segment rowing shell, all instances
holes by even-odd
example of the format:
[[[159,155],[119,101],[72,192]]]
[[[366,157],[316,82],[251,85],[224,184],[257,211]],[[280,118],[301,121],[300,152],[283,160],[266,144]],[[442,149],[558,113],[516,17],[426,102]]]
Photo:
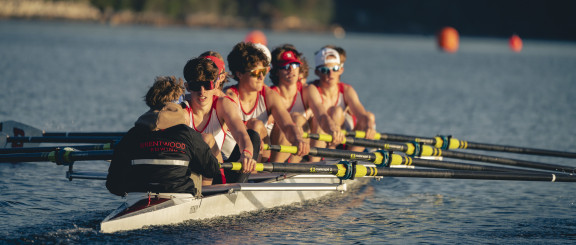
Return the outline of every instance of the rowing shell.
[[[353,187],[366,184],[369,178],[361,178],[353,180],[342,180],[332,175],[293,175],[289,176],[274,174],[252,174],[257,178],[266,178],[262,181],[252,178],[256,183],[244,183],[204,186],[203,191],[204,197],[196,198],[190,194],[180,193],[151,194],[145,193],[132,193],[127,196],[124,203],[101,222],[101,232],[108,233],[138,229],[149,226],[178,224],[190,220],[199,220],[225,216],[238,215],[242,213],[288,205],[321,198],[336,192],[343,192]]]

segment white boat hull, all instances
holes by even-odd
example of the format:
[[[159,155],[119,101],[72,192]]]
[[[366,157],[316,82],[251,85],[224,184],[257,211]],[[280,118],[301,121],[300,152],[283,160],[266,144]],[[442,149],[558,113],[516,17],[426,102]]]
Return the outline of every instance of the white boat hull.
[[[159,197],[167,199],[163,203],[146,207],[149,199],[147,194],[141,193],[139,198],[126,201],[122,206],[105,218],[101,224],[101,232],[106,233],[138,229],[148,226],[177,224],[190,220],[199,220],[225,216],[236,215],[246,212],[272,208],[320,198],[344,190],[351,185],[366,183],[367,179],[341,181],[336,177],[328,175],[298,175],[278,180],[274,179],[259,183],[235,184],[204,187],[208,190],[212,187],[228,191],[224,193],[206,196],[201,198],[195,198],[189,194],[167,194]],[[145,204],[143,209],[117,217],[116,216],[135,203],[143,200]]]

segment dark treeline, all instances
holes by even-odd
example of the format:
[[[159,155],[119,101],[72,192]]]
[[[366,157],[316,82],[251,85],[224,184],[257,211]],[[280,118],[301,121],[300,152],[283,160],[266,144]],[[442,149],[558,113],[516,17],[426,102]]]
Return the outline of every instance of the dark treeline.
[[[97,13],[89,19],[114,24],[187,25],[188,26],[218,28],[254,28],[274,30],[325,31],[340,27],[349,32],[397,33],[402,34],[432,35],[444,26],[453,26],[464,36],[492,36],[507,37],[513,34],[517,34],[524,38],[557,39],[576,40],[576,1],[572,0],[495,0],[473,1],[451,0],[382,0],[375,1],[363,0],[175,0],[44,0],[44,3],[78,3],[86,5],[86,9]],[[15,14],[6,17],[23,18],[71,18],[67,16],[52,16],[48,13],[29,16],[30,11],[17,11],[17,6],[24,6],[26,2],[38,2],[25,0],[4,0],[15,4],[11,4]]]
[[[122,11],[132,11],[138,15],[156,16],[156,18],[165,18],[174,23],[194,26],[259,28],[279,30],[317,30],[324,29],[329,26],[333,18],[333,1],[329,0],[244,0],[240,1],[230,0],[90,0],[91,4],[101,10],[107,17]],[[144,20],[149,22],[151,18],[135,18],[135,21]]]
[[[427,35],[433,34],[444,26],[451,26],[457,29],[461,35],[478,36],[509,36],[515,33],[526,38],[557,39],[565,39],[576,40],[576,1],[568,0],[551,0],[547,1],[535,0],[486,0],[482,1],[438,0],[431,1],[423,0],[381,0],[377,1],[359,0],[352,1],[336,0],[335,7],[334,22],[338,22],[347,30],[367,32],[420,34]]]

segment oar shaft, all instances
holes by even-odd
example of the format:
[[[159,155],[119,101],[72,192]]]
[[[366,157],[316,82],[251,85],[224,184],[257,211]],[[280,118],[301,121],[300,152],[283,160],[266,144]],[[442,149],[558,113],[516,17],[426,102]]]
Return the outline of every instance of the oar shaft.
[[[315,156],[326,157],[340,158],[352,160],[357,160],[368,161],[377,164],[381,164],[383,159],[382,154],[378,153],[370,153],[341,150],[321,148],[311,147],[310,150],[309,155]],[[298,150],[296,146],[272,145],[264,145],[264,149],[269,150],[286,153],[290,153],[295,154]]]
[[[56,163],[59,165],[69,165],[75,161],[86,160],[109,160],[112,158],[113,152],[112,150],[92,151],[71,151],[64,149],[55,151],[38,153],[27,153],[5,154],[0,155],[0,162],[28,162],[51,161]]]
[[[443,150],[427,145],[422,145],[420,153],[416,153],[416,145],[413,143],[408,143],[400,144],[381,141],[362,139],[347,137],[347,144],[364,146],[367,147],[379,147],[388,150],[405,152],[406,154],[411,155],[416,154],[416,156],[441,156],[450,158],[454,158],[466,160],[486,162],[514,166],[519,167],[523,167],[572,173],[576,172],[576,168],[559,165],[542,163],[529,161],[497,157],[477,154]]]
[[[327,164],[308,164],[302,163],[298,164],[284,163],[257,163],[256,170],[259,171],[311,174],[332,174],[338,177],[345,177],[351,170],[354,174],[350,177],[365,177],[378,176],[401,177],[436,178],[471,179],[504,180],[527,181],[573,182],[576,182],[576,177],[562,174],[540,173],[526,173],[494,172],[465,171],[457,170],[425,170],[403,169],[380,168],[361,165],[346,165],[341,163],[333,165]],[[237,170],[241,170],[241,163],[222,163],[221,167],[226,169]]]
[[[35,143],[45,143],[49,142],[54,143],[109,143],[118,141],[122,138],[115,136],[75,136],[71,137],[61,136],[49,136],[45,137],[44,136],[40,137],[11,137],[7,138],[7,142],[12,142]]]
[[[416,158],[410,158],[414,165],[417,166],[436,168],[448,169],[459,170],[482,171],[508,172],[518,172],[533,173],[537,171],[512,168],[499,167],[480,165],[463,163],[457,162],[443,161],[431,160]],[[405,156],[404,157],[408,158],[410,157]]]
[[[470,149],[502,152],[533,155],[547,156],[571,158],[576,158],[576,152],[569,152],[523,147],[512,146],[493,144],[473,142],[460,140],[450,137],[443,136],[431,137],[423,137],[406,135],[383,133],[377,133],[375,139],[400,142],[417,142],[434,146],[440,149],[444,145],[448,147],[442,149]],[[346,133],[346,136],[350,136],[360,138],[364,138],[366,132],[360,131],[352,131]]]
[[[528,181],[538,181],[561,182],[576,182],[576,177],[567,175],[547,173],[536,173],[532,174],[528,173],[493,172],[462,171],[454,170],[426,170],[404,169],[393,169],[385,168],[383,169],[378,169],[378,176],[403,177],[437,178],[469,179],[503,180]]]
[[[0,148],[0,154],[28,153],[47,152],[53,151],[64,148],[73,148],[77,150],[86,151],[105,150],[109,150],[113,149],[114,145],[113,143],[107,143],[109,144],[89,145],[66,146],[58,146],[40,147],[36,147],[14,148]]]
[[[437,153],[445,157],[476,161],[488,162],[493,163],[502,164],[512,166],[532,168],[546,170],[558,171],[563,172],[575,172],[576,168],[558,165],[521,160],[490,156],[470,153],[466,153],[451,151],[442,151],[438,149],[441,153]]]
[[[550,150],[541,149],[510,146],[491,144],[480,143],[467,141],[467,148],[470,149],[485,150],[492,151],[507,152],[512,153],[533,155],[548,156],[560,157],[571,158],[576,158],[576,153]]]
[[[45,132],[44,131],[43,136],[51,137],[58,136],[68,137],[75,136],[90,136],[111,137],[122,137],[127,133],[125,132]]]

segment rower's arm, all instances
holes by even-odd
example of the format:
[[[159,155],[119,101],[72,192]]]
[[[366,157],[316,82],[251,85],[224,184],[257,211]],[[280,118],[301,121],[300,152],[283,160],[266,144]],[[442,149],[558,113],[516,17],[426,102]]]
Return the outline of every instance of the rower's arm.
[[[237,104],[229,98],[225,97],[220,97],[217,105],[217,109],[218,117],[224,119],[224,122],[228,127],[232,135],[236,141],[239,147],[241,152],[246,149],[252,152],[253,150],[253,146],[244,124],[241,119]]]
[[[266,88],[266,102],[274,118],[276,124],[282,129],[288,140],[292,145],[298,147],[298,156],[308,155],[310,145],[303,139],[303,133],[302,129],[297,126],[293,121],[290,115],[286,109],[282,104],[280,97],[277,92],[267,87]]]
[[[325,107],[322,103],[320,94],[314,85],[303,87],[303,94],[305,102],[312,111],[318,122],[323,131],[333,136],[333,143],[342,143],[343,139],[339,125],[329,116]]]
[[[357,120],[357,130],[362,130],[367,132],[367,138],[373,138],[375,131],[375,123],[374,118],[371,113],[366,110],[360,101],[356,91],[352,86],[346,86],[344,90],[344,99],[350,110],[352,115],[356,116]]]
[[[227,97],[220,97],[217,105],[217,109],[218,117],[224,119],[224,123],[226,124],[232,135],[238,145],[240,151],[241,157],[239,160],[243,165],[242,172],[247,173],[251,172],[255,169],[256,162],[253,158],[254,154],[258,154],[255,150],[248,134],[245,126],[240,116],[240,112],[237,105],[231,98]]]

